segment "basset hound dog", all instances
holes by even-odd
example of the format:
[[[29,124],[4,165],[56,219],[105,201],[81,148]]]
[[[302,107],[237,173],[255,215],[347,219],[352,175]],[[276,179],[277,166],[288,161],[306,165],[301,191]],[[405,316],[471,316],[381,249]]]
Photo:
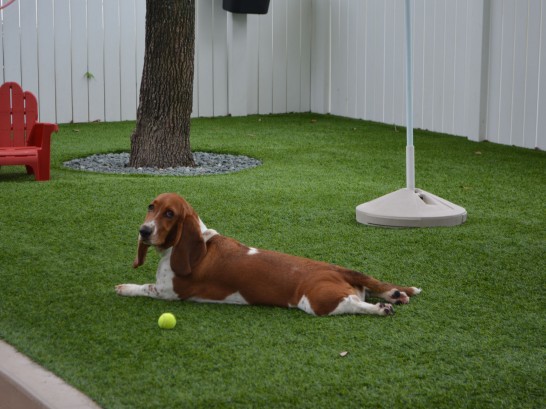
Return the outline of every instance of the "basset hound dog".
[[[158,196],[148,207],[147,215],[139,230],[138,249],[133,268],[143,265],[149,247],[153,246],[161,255],[154,284],[123,284],[116,286],[116,292],[123,296],[145,296],[167,300],[188,300],[200,302],[260,305],[297,308],[316,316],[343,314],[371,314],[385,316],[395,313],[391,304],[407,304],[410,297],[420,293],[421,289],[414,287],[404,287],[380,281],[374,278],[346,268],[305,258],[247,246],[206,227],[192,207],[178,194],[166,193]],[[365,301],[368,296],[381,298],[389,302],[372,304]]]

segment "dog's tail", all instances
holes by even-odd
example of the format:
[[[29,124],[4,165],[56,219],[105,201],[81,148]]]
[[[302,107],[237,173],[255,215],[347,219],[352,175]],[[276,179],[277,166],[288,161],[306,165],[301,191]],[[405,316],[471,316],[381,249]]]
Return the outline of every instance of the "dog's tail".
[[[369,295],[384,298],[384,295],[394,289],[405,293],[410,297],[420,293],[421,289],[414,287],[409,287],[401,286],[386,282],[383,282],[372,277],[356,271],[345,269],[341,269],[341,272],[347,283],[361,291],[365,291]]]

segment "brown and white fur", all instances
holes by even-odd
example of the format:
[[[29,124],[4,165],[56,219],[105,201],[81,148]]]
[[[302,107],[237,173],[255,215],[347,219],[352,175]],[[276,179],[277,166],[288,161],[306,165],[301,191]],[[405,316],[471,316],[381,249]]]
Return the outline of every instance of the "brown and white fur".
[[[246,246],[233,239],[218,234],[215,230],[207,229],[191,206],[182,197],[172,193],[160,194],[149,206],[147,215],[139,230],[138,251],[132,267],[136,268],[144,263],[149,246],[155,247],[162,256],[157,271],[155,284],[123,284],[116,286],[116,293],[125,296],[145,296],[168,300],[188,300],[202,302],[261,305],[297,308],[314,315],[359,314],[392,315],[395,311],[390,303],[405,304],[409,302],[409,297],[421,293],[420,289],[413,287],[404,287],[383,282],[358,272],[334,265],[309,259]],[[373,304],[365,302],[366,296],[378,297],[390,302]]]

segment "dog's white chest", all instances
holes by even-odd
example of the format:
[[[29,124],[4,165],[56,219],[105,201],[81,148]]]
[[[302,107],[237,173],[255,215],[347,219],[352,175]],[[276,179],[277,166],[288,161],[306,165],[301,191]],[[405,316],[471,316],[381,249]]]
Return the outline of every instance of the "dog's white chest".
[[[160,260],[156,274],[156,283],[155,285],[157,292],[161,293],[162,296],[167,299],[179,299],[178,295],[174,292],[173,285],[173,279],[175,275],[172,269],[171,270],[170,260],[172,249],[171,247],[164,252],[162,254],[161,260]]]

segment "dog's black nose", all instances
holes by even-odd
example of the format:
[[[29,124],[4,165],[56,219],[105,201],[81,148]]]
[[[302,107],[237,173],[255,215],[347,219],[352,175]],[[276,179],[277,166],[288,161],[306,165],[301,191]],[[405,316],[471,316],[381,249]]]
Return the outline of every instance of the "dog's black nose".
[[[149,238],[153,232],[153,228],[149,226],[143,225],[145,226],[141,226],[139,230],[140,235],[144,240],[149,239]]]

